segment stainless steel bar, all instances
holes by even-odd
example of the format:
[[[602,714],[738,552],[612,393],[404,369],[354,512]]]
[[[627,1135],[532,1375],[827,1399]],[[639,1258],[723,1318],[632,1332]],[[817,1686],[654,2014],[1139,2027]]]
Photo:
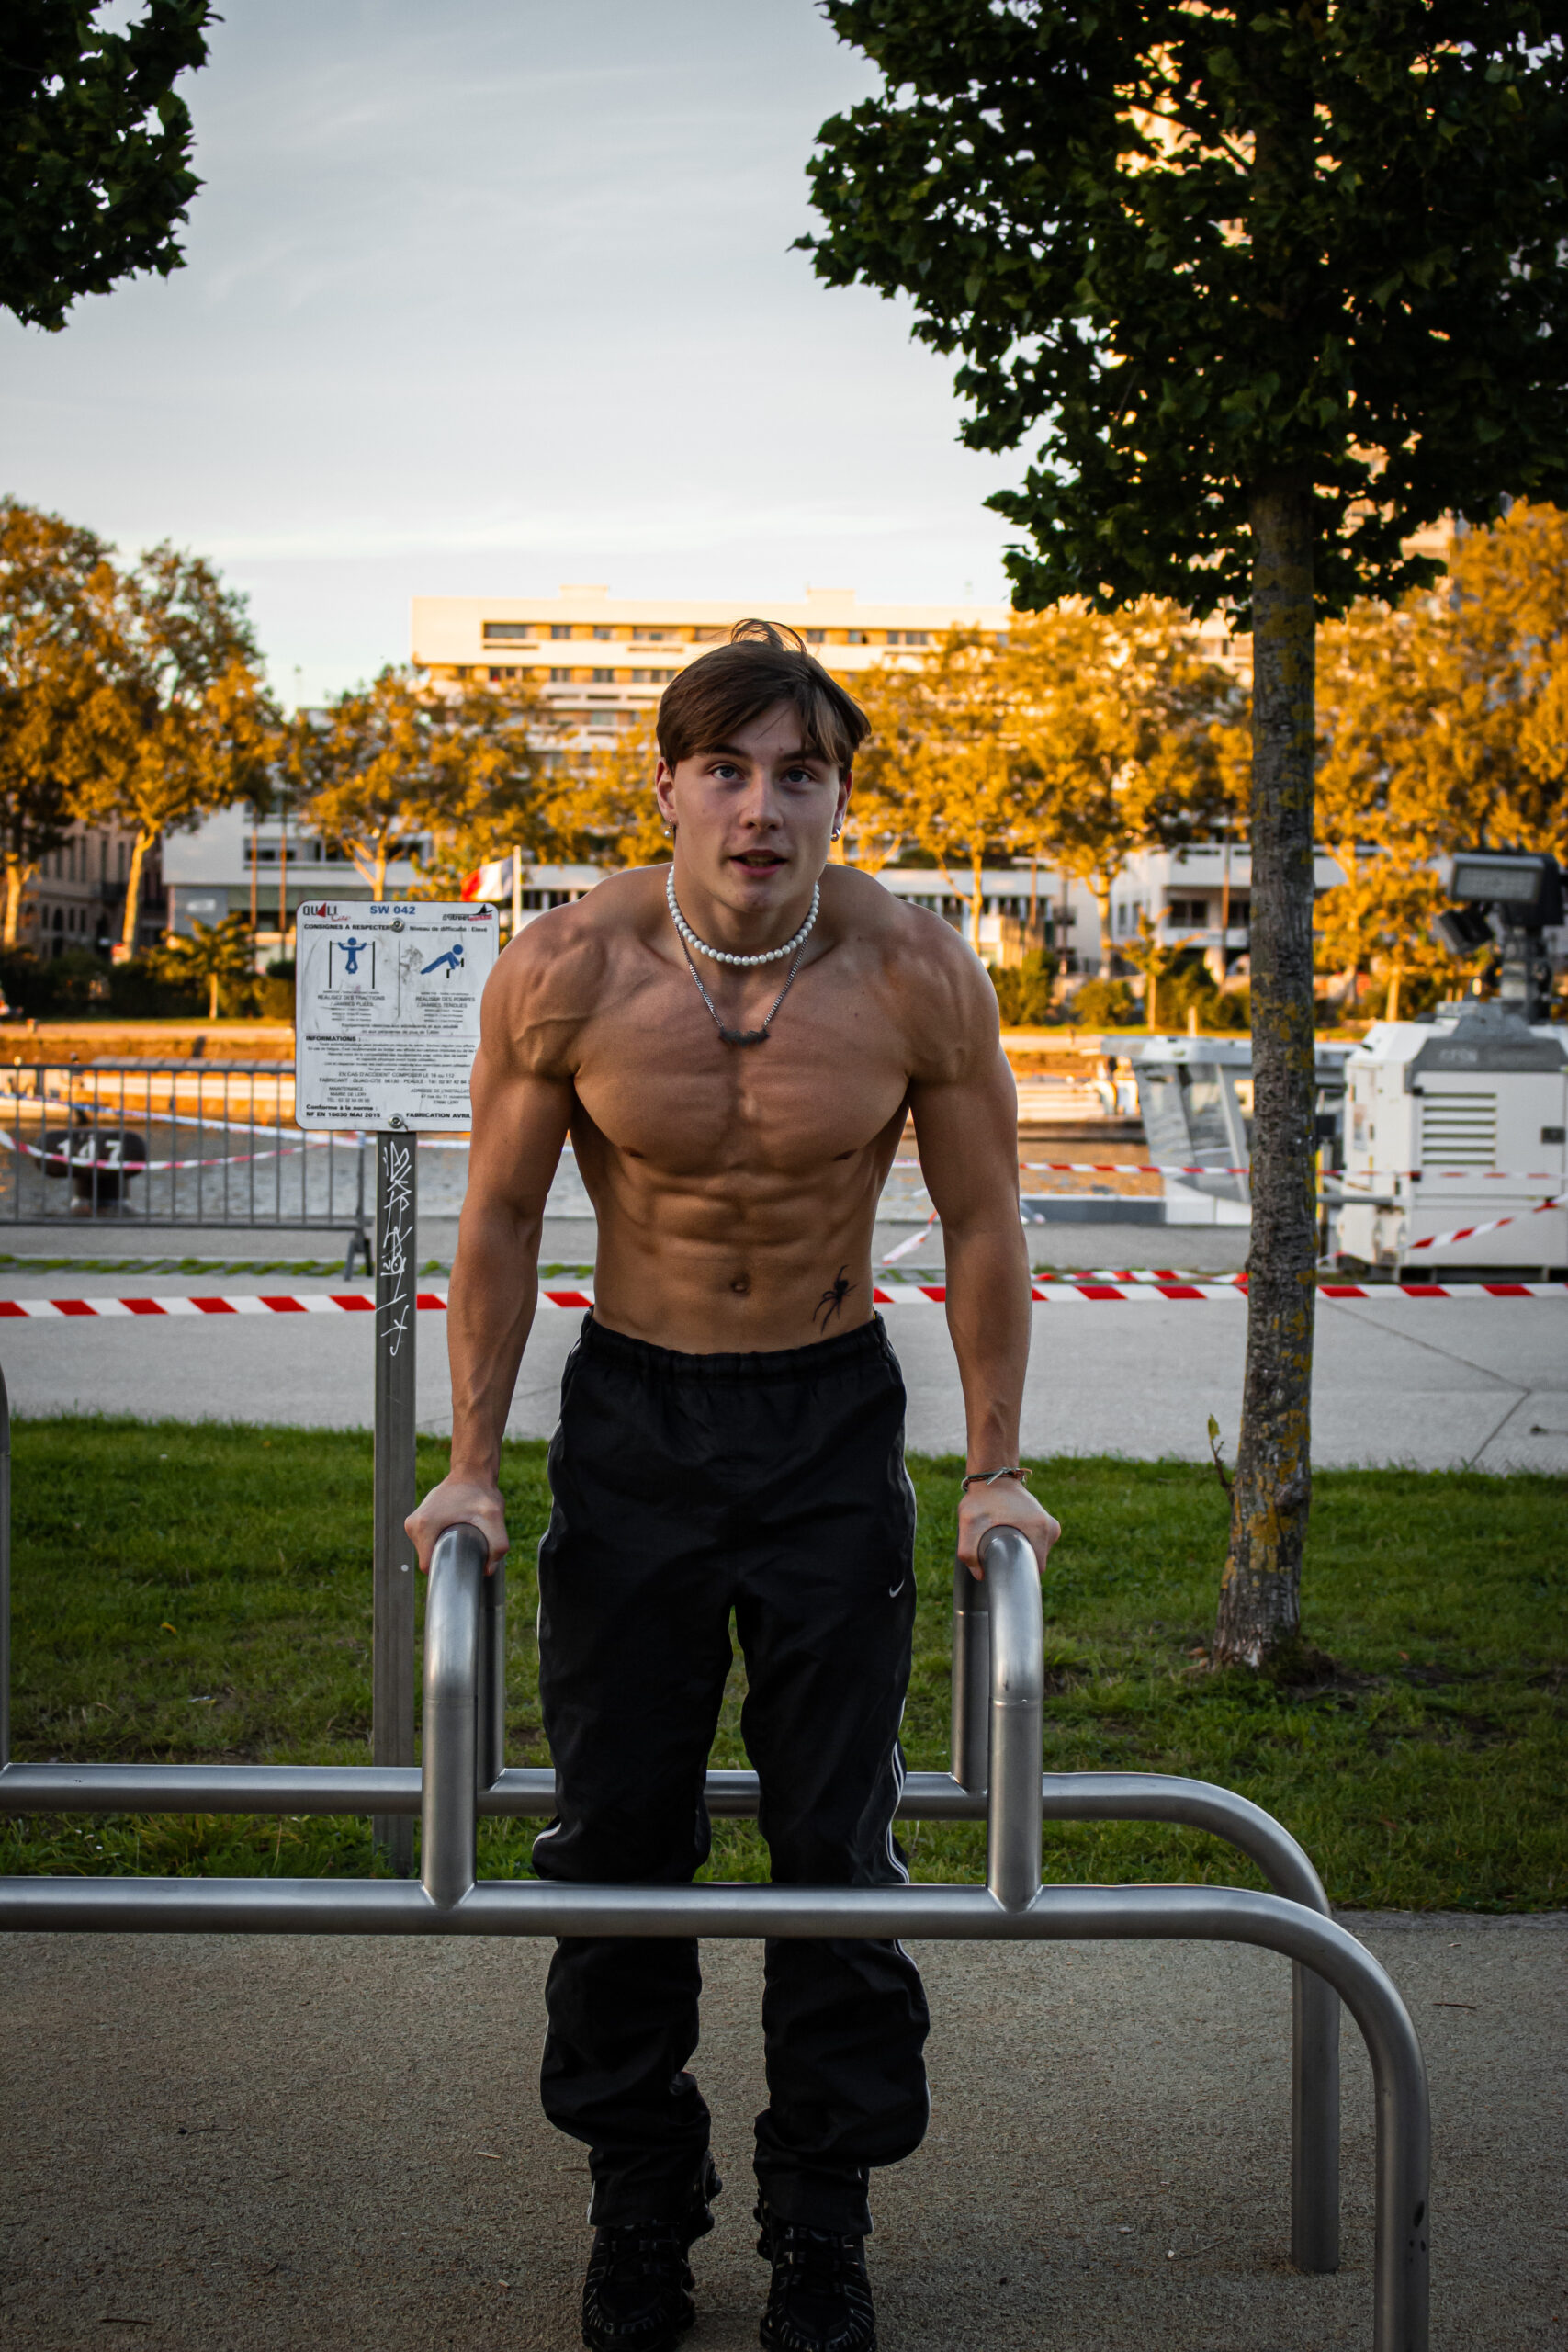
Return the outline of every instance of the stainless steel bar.
[[[412,1135],[381,1132],[378,1136],[378,1262],[376,1305],[373,1607],[373,1756],[378,1765],[410,1766],[414,1762],[414,1639],[416,1554],[402,1524],[416,1501],[415,1430],[417,1160]],[[402,1815],[376,1818],[375,1837],[400,1875],[412,1870],[412,1827]]]
[[[1424,2064],[1415,2031],[1396,1989],[1373,1956],[1335,1923],[1297,1903],[1245,1890],[1164,1886],[1044,1887],[1024,1910],[1008,1910],[987,1890],[935,1885],[826,1890],[747,1886],[609,1888],[512,1882],[478,1885],[460,1902],[444,1908],[418,1887],[389,1883],[76,1879],[0,1881],[0,1931],[370,1933],[572,1936],[842,1937],[1032,1939],[1143,1939],[1247,1942],[1279,1951],[1331,1984],[1357,2018],[1372,2063],[1377,2126],[1373,2352],[1427,2352],[1429,2113]]]
[[[1032,1547],[1017,1529],[997,1527],[981,1539],[979,1555],[988,1602],[990,1661],[987,1862],[987,1885],[994,1897],[1009,1911],[1025,1909],[1041,1889],[1043,1696],[1043,1628],[1039,1571]]]
[[[488,1546],[477,1528],[463,1523],[446,1530],[438,1539],[433,1555],[425,1614],[423,1733],[422,1883],[430,1900],[445,1909],[460,1903],[475,1883],[482,1591]]]
[[[952,1688],[952,1777],[964,1791],[983,1798],[987,1786],[989,1767],[990,1629],[988,1597],[984,1583],[976,1580],[963,1564],[954,1560]]]

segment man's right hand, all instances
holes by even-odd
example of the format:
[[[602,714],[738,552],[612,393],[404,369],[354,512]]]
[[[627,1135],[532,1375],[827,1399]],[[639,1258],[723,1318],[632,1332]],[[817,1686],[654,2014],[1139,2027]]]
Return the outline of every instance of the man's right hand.
[[[491,1480],[449,1475],[426,1496],[404,1522],[406,1533],[416,1543],[420,1572],[428,1573],[435,1544],[446,1530],[462,1522],[476,1526],[485,1536],[488,1544],[487,1575],[505,1559],[510,1547],[500,1488]]]

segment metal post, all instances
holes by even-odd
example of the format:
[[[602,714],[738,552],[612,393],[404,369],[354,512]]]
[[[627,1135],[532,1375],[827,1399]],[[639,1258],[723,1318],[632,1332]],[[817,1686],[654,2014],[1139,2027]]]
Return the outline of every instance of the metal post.
[[[989,1600],[985,1582],[976,1580],[962,1562],[954,1562],[952,1691],[952,1770],[953,1779],[969,1793],[983,1796],[989,1783],[989,1709],[991,1691]]]
[[[479,1725],[485,1711],[480,1695],[481,1620],[489,1614],[484,1595],[487,1544],[477,1528],[464,1524],[448,1529],[437,1541],[432,1561],[425,1622],[423,1729],[422,1883],[431,1901],[446,1909],[461,1902],[475,1885],[477,1798],[480,1770]]]
[[[1043,1628],[1038,1567],[1032,1547],[1017,1529],[997,1527],[982,1539],[979,1555],[989,1596],[991,1684],[989,1698],[989,1800],[987,1838],[987,1888],[1007,1911],[1024,1911],[1041,1890],[1043,1695]]]
[[[373,1630],[373,1757],[377,1765],[411,1766],[414,1763],[414,1637],[416,1552],[402,1525],[417,1500],[415,1468],[416,1272],[417,1175],[414,1136],[387,1131],[378,1134],[377,1272],[374,1474]],[[374,1837],[400,1875],[408,1876],[412,1867],[412,1824],[404,1816],[376,1816]]]
[[[11,1512],[11,1439],[8,1395],[4,1376],[0,1372],[0,1770],[10,1761],[10,1694],[11,1690],[10,1622]]]

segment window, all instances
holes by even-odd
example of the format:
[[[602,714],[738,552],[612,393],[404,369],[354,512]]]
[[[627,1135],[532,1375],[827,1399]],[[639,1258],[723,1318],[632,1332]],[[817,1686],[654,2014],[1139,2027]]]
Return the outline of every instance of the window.
[[[572,633],[570,624],[551,624],[550,634],[552,640],[570,640]]]
[[[693,630],[693,641],[698,643],[714,643],[727,639],[728,632],[725,629],[714,628],[699,628]]]
[[[1168,900],[1167,916],[1169,922],[1179,927],[1206,927],[1209,922],[1209,901],[1203,898],[1172,898]]]
[[[595,641],[609,641],[613,639],[614,633],[611,628],[604,626],[594,626],[592,632],[592,636]]]
[[[668,641],[668,634],[663,628],[634,628],[631,633],[634,640],[654,643],[662,643]]]
[[[485,644],[521,641],[533,639],[536,633],[534,625],[517,621],[491,621],[483,623],[482,635]]]
[[[869,642],[867,633],[862,630],[851,629],[846,632],[846,643],[853,645],[861,645]]]
[[[599,667],[592,670],[592,683],[596,684],[614,684],[615,678],[615,673],[613,668]]]
[[[491,682],[498,682],[515,678],[524,673],[518,666],[507,666],[502,667],[492,666],[489,669],[488,675]]]
[[[570,668],[557,666],[550,669],[549,675],[551,683],[556,684],[570,683],[572,673]]]
[[[670,683],[677,673],[671,670],[638,669],[632,670],[631,675],[632,683],[637,684],[664,686]]]
[[[808,628],[804,632],[805,641],[809,644],[820,644],[826,642],[826,632],[820,628]]]
[[[594,708],[588,713],[587,723],[590,729],[613,729],[616,724],[617,714],[612,708]]]
[[[887,634],[887,643],[893,647],[901,644],[907,647],[925,647],[930,643],[929,632],[911,630],[899,631],[891,629]]]

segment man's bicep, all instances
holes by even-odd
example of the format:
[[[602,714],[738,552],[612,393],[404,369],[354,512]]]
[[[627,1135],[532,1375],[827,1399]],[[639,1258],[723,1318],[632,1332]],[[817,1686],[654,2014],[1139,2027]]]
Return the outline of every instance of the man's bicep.
[[[473,1110],[468,1196],[477,1206],[498,1206],[525,1217],[541,1216],[568,1133],[575,1097],[570,1079],[528,1069],[498,1025],[488,1029],[475,1060],[470,1086]]]
[[[999,1042],[983,1067],[947,1081],[917,1081],[911,1089],[910,1102],[925,1187],[943,1223],[952,1225],[1000,1214],[1015,1218],[1018,1184],[1016,1088]]]

